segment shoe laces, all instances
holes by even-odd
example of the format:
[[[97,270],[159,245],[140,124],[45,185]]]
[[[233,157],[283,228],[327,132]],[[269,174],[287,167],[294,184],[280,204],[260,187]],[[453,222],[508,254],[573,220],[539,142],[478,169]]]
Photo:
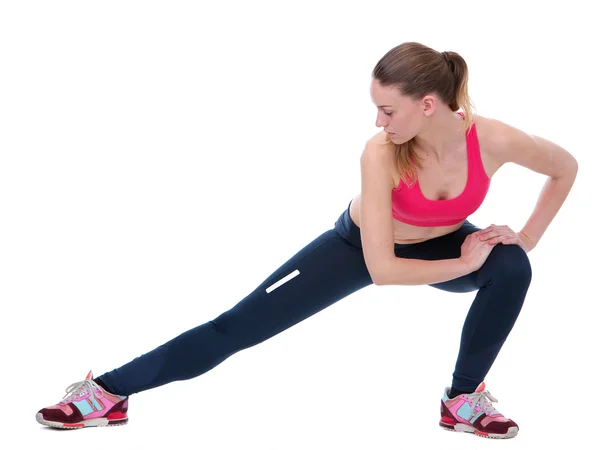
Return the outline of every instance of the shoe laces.
[[[92,395],[97,398],[103,398],[103,391],[99,385],[92,380],[86,378],[85,380],[73,383],[66,388],[66,393],[60,403],[65,404],[76,400],[78,396],[84,396],[88,391]],[[97,396],[96,392],[101,393]],[[69,395],[66,399],[64,398]]]
[[[494,398],[488,390],[483,390],[483,391],[465,395],[471,400],[471,415],[476,413],[475,408],[479,405],[482,411],[488,415],[495,414],[499,414],[492,404],[492,402],[499,402],[495,397]]]

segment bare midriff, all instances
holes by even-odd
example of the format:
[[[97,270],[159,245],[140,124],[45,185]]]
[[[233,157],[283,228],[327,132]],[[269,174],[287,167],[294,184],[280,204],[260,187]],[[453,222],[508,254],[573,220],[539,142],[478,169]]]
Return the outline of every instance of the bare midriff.
[[[459,223],[451,226],[425,227],[415,226],[401,222],[397,220],[393,219],[394,233],[394,242],[400,244],[406,244],[422,242],[426,240],[441,236],[452,232],[458,229],[464,222]],[[352,201],[350,208],[350,216],[354,223],[360,228],[360,193]]]

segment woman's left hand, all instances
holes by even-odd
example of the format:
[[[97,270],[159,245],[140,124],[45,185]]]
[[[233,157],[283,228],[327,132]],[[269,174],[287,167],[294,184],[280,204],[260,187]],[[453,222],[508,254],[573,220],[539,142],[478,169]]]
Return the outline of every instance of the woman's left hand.
[[[478,236],[481,241],[489,241],[490,244],[494,244],[501,243],[505,245],[512,245],[510,244],[519,245],[526,253],[534,248],[534,244],[528,236],[522,232],[516,233],[507,226],[505,225],[500,226],[492,224],[484,229],[477,232]]]

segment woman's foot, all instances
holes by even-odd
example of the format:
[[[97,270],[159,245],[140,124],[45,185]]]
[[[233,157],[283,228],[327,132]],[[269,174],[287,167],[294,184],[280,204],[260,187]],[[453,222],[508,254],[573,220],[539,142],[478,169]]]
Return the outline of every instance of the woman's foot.
[[[490,438],[511,438],[517,435],[519,428],[515,422],[503,416],[493,407],[491,402],[498,402],[485,388],[485,383],[481,382],[475,392],[468,394],[461,394],[452,399],[448,397],[450,390],[449,386],[445,389],[441,403],[441,418],[439,425],[445,429],[453,431],[474,433],[478,436]]]
[[[123,425],[127,423],[128,396],[115,395],[106,391],[93,380],[92,372],[90,370],[85,380],[71,384],[66,390],[68,397],[63,399],[56,405],[41,409],[36,415],[36,419],[40,424],[55,428],[72,429],[94,426],[104,426]]]

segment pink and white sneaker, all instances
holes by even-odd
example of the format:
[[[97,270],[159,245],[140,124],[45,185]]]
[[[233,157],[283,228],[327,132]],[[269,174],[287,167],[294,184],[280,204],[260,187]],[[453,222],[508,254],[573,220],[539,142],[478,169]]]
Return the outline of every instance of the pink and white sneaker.
[[[94,382],[91,370],[84,380],[72,384],[66,388],[67,396],[56,405],[41,409],[36,415],[37,422],[50,427],[66,429],[76,429],[86,427],[122,425],[127,424],[128,397],[111,394]]]
[[[505,417],[494,408],[490,402],[498,402],[485,388],[485,383],[481,382],[475,391],[470,394],[461,394],[452,399],[448,397],[450,386],[445,389],[441,402],[441,419],[438,425],[447,430],[461,432],[469,432],[481,437],[501,439],[515,437],[519,430],[518,425],[513,421]]]

